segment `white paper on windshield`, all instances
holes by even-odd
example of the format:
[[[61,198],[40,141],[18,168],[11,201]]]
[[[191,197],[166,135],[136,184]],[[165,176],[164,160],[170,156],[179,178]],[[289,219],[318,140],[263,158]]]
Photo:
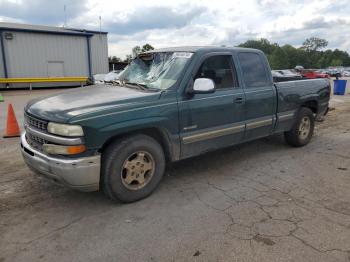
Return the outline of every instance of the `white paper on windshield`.
[[[192,57],[191,56],[193,55],[193,53],[185,52],[174,52],[173,54],[173,58],[184,58],[188,59]]]

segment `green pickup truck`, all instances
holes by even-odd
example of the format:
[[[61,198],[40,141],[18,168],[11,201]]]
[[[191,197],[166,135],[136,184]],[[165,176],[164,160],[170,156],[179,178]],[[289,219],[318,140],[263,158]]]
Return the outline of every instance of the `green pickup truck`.
[[[119,76],[119,81],[112,85],[103,85],[80,88],[31,101],[25,108],[25,131],[21,137],[21,150],[25,161],[32,170],[69,187],[85,191],[103,190],[108,197],[125,202],[131,202],[144,198],[153,192],[162,179],[167,163],[198,155],[213,150],[278,133],[284,133],[286,142],[295,147],[306,145],[313,135],[315,119],[326,114],[330,97],[330,84],[328,79],[300,80],[274,83],[268,61],[262,52],[254,49],[215,47],[178,47],[150,51],[138,55]]]

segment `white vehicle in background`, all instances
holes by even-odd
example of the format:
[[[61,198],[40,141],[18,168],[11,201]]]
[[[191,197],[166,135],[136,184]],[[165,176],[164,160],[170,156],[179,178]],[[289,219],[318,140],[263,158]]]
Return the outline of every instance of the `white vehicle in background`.
[[[107,74],[97,74],[93,76],[94,85],[95,84],[104,84],[104,79],[106,75]]]
[[[115,70],[105,74],[97,74],[93,76],[94,84],[100,84],[111,83],[115,82],[119,79],[119,75],[122,70]]]
[[[342,76],[345,77],[350,77],[350,71],[343,71]]]
[[[294,70],[290,69],[284,69],[282,70],[273,70],[271,71],[274,81],[279,82],[286,81],[290,81],[295,80],[302,79],[302,78],[301,74]]]
[[[302,78],[301,74],[292,69],[285,69],[283,70],[278,70],[283,76],[293,78]]]
[[[112,71],[105,75],[104,80],[105,83],[111,83],[117,81],[119,79],[119,75],[121,71],[122,70],[115,70],[113,71]]]

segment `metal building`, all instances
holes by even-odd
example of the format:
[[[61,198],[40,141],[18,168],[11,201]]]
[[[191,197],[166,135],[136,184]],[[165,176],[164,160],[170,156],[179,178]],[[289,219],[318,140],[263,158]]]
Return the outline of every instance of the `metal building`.
[[[108,73],[108,55],[107,32],[101,32],[70,28],[64,28],[21,24],[9,23],[0,23],[0,78],[24,78],[47,77],[91,77],[95,74]],[[67,85],[67,83],[63,84],[53,83],[45,83],[44,86],[50,86]],[[24,84],[11,84],[11,86],[19,86]],[[33,86],[43,86],[43,84],[33,84]]]

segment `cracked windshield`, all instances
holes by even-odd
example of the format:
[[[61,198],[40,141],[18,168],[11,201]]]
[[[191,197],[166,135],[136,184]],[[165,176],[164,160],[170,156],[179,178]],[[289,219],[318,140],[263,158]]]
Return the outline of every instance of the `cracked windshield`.
[[[135,58],[125,70],[121,73],[120,77],[120,81],[127,84],[132,84],[142,86],[146,88],[155,89],[160,89],[162,90],[170,88],[171,86],[175,84],[178,78],[189,59],[192,55],[192,53],[182,52],[160,52],[158,53],[152,53],[142,54]]]

